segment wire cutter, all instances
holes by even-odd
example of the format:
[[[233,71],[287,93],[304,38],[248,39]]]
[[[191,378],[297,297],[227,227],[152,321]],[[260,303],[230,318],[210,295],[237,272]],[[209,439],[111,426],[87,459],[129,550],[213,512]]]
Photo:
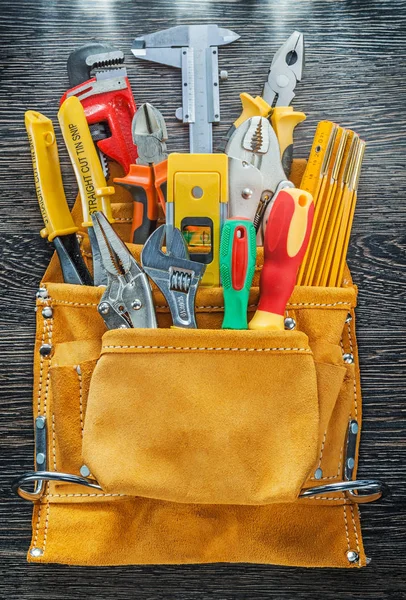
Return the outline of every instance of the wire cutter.
[[[279,143],[282,165],[287,177],[289,176],[293,154],[293,132],[296,125],[306,119],[306,115],[301,112],[295,112],[290,104],[295,96],[294,92],[297,82],[301,81],[305,60],[303,34],[295,30],[288,39],[275,54],[270,68],[268,78],[263,88],[262,96],[253,97],[246,93],[240,95],[243,110],[240,116],[234,123],[228,134],[228,138],[232,135],[233,131],[249,118],[255,116],[260,116],[270,119],[277,136]]]
[[[229,157],[229,217],[244,217],[253,221],[256,230],[259,231],[262,223],[264,230],[273,199],[281,189],[294,187],[293,183],[286,179],[280,158],[278,141],[274,130],[266,118],[257,116],[244,121],[235,131],[231,137],[226,147],[226,153]],[[258,243],[262,242],[262,230],[258,237]]]
[[[98,310],[109,329],[124,328],[156,328],[157,324],[151,289],[147,276],[125,245],[117,235],[102,212],[97,211],[91,214],[94,233],[97,239],[104,268],[107,274],[107,286],[98,306]]]
[[[165,212],[165,204],[167,173],[167,158],[166,147],[167,131],[165,122],[161,113],[149,103],[144,103],[135,114],[132,123],[133,142],[137,145],[138,155],[135,165],[131,165],[128,174],[122,178],[115,178],[114,182],[120,184],[131,192],[134,200],[134,209],[131,236],[131,242],[138,244],[144,244],[151,233],[155,230],[158,214],[158,201]]]

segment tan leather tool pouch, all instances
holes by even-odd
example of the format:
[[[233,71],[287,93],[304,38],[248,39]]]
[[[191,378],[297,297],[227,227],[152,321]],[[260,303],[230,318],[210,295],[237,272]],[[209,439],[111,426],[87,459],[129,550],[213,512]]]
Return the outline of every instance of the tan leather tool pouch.
[[[101,488],[89,488],[64,481],[49,481],[34,507],[30,561],[93,565],[163,563],[248,562],[311,566],[359,567],[366,564],[357,507],[343,491],[321,493],[302,498],[302,490],[343,481],[348,424],[353,420],[361,426],[361,401],[354,319],[356,292],[347,272],[343,288],[296,287],[285,312],[297,325],[292,331],[270,332],[221,330],[224,308],[221,288],[199,288],[196,301],[197,330],[171,329],[170,312],[160,292],[153,289],[159,329],[107,330],[96,308],[103,291],[99,288],[63,284],[57,260],[54,256],[41,285],[46,290],[37,300],[37,333],[34,364],[34,417],[45,417],[47,437],[46,462],[48,471],[79,476],[87,470]],[[133,205],[123,197],[112,207],[123,239],[128,239]],[[262,255],[260,251],[249,304],[250,318],[256,310]],[[356,442],[353,473],[356,478],[359,437]],[[347,352],[353,357],[353,364],[342,359]],[[84,235],[84,254],[88,255],[88,241]],[[139,247],[129,246],[138,259]],[[73,214],[81,222],[77,205]],[[49,353],[40,352],[47,345]]]

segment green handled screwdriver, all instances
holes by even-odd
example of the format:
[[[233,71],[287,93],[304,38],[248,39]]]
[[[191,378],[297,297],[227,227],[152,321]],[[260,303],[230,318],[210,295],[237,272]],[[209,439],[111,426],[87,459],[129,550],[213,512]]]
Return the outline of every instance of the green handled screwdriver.
[[[237,217],[225,221],[222,229],[220,245],[220,272],[223,289],[225,310],[222,329],[248,329],[247,312],[250,289],[255,270],[256,258],[256,233],[253,223],[248,219]]]

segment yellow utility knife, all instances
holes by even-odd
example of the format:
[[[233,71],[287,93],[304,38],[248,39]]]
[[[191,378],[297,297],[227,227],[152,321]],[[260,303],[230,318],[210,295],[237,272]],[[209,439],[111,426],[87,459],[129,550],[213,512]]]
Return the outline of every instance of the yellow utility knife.
[[[111,211],[110,200],[115,191],[113,186],[108,186],[102,169],[98,154],[92,139],[82,104],[76,96],[71,96],[64,101],[58,113],[58,118],[64,139],[73,167],[79,188],[83,214],[83,227],[87,227],[93,255],[93,272],[95,285],[107,285],[107,276],[102,263],[99,247],[93,229],[91,214],[97,211],[102,211],[110,223],[114,222]]]
[[[34,181],[39,204],[45,227],[40,232],[41,237],[53,242],[59,258],[63,277],[65,283],[84,285],[93,285],[93,281],[83,260],[76,234],[78,229],[73,220],[65,197],[56,139],[53,125],[50,119],[38,112],[30,110],[25,113],[25,125],[29,141],[33,166]]]
[[[290,105],[295,95],[294,91],[297,81],[301,81],[304,64],[304,39],[302,33],[295,31],[279,49],[274,56],[266,83],[263,89],[262,96],[253,97],[246,93],[240,95],[242,106],[242,113],[234,123],[227,135],[229,137],[238,126],[250,117],[259,116],[269,118],[278,138],[282,163],[287,179],[289,176],[293,154],[293,132],[297,124],[306,119],[306,115],[301,112],[296,112]]]

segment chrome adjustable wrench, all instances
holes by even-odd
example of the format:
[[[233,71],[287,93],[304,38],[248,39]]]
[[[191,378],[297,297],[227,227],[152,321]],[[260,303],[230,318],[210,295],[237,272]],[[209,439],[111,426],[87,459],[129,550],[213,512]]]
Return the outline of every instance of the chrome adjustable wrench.
[[[167,301],[170,309],[174,326],[185,328],[197,328],[194,308],[197,288],[207,265],[190,260],[185,240],[179,228],[174,228],[170,239],[167,243],[166,253],[161,250],[165,233],[165,225],[162,225],[152,233],[142,249],[141,258],[143,269],[159,288]]]

